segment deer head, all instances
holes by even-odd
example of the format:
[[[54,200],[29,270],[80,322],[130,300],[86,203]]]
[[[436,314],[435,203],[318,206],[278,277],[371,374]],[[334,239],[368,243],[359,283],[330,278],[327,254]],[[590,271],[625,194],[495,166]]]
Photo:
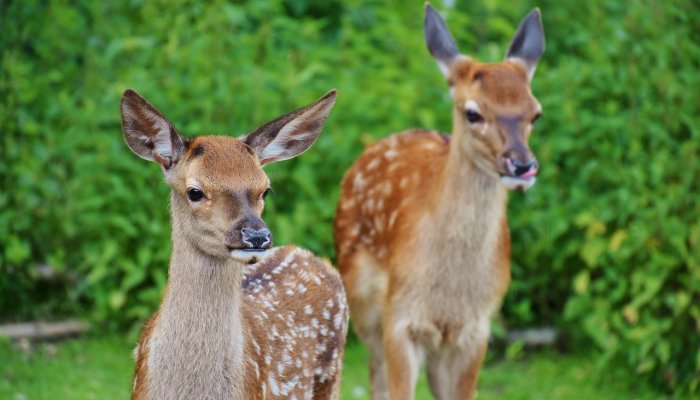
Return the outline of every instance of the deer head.
[[[183,138],[162,114],[135,91],[129,89],[123,95],[121,102],[122,128],[127,145],[136,155],[159,164],[171,189],[171,202],[174,232],[182,236],[201,252],[210,256],[221,258],[231,257],[241,263],[258,262],[272,245],[271,233],[261,218],[266,197],[270,190],[269,179],[262,169],[263,165],[297,156],[310,147],[321,133],[325,121],[335,102],[336,92],[332,90],[308,106],[275,119],[240,138],[224,136],[199,136],[192,139]]]
[[[424,25],[427,46],[448,82],[454,105],[453,113],[454,135],[462,135],[467,140],[461,141],[470,161],[487,174],[500,177],[501,182],[510,189],[527,189],[533,185],[538,171],[538,164],[528,145],[528,140],[534,123],[541,114],[541,106],[531,92],[530,85],[538,61],[544,50],[544,34],[539,10],[535,9],[522,20],[513,38],[502,62],[491,64],[482,63],[460,53],[441,16],[427,3]]]

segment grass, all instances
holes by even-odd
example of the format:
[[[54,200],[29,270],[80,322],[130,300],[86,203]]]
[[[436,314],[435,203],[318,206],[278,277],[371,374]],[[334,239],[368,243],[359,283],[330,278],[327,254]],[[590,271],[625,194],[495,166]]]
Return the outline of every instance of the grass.
[[[0,399],[18,400],[63,399],[126,399],[129,395],[133,364],[131,353],[133,344],[118,336],[106,335],[70,340],[54,344],[43,343],[23,347],[7,343],[0,343]],[[552,352],[543,352],[529,355],[519,361],[495,361],[487,363],[480,376],[478,399],[599,399],[659,399],[663,397],[639,383],[630,372],[620,370],[611,376],[600,377],[596,375],[593,361],[584,355],[562,355]],[[357,342],[350,342],[346,351],[342,395],[342,399],[369,399],[367,364],[368,354],[365,348]],[[431,398],[423,375],[416,391],[416,400]]]

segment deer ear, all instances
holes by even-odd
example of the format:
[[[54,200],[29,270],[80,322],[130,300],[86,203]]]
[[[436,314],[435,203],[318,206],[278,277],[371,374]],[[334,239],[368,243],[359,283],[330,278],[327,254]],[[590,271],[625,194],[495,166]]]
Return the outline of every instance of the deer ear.
[[[506,59],[513,60],[522,64],[526,69],[530,81],[533,76],[538,62],[545,49],[545,43],[544,32],[541,17],[540,10],[535,7],[521,22],[510,44],[506,55]]]
[[[459,52],[452,36],[446,26],[443,19],[435,9],[427,2],[425,6],[424,31],[425,38],[428,49],[437,62],[440,69],[444,76],[448,77],[449,68],[459,55]]]
[[[170,169],[179,159],[185,148],[186,140],[178,134],[172,125],[158,110],[132,89],[128,89],[123,94],[120,105],[122,122],[122,129],[125,140],[132,152],[144,159],[157,162],[166,170]]]
[[[261,126],[241,139],[257,153],[261,165],[294,157],[302,153],[312,145],[321,133],[324,124],[335,103],[337,90],[333,89],[308,106],[277,118]]]

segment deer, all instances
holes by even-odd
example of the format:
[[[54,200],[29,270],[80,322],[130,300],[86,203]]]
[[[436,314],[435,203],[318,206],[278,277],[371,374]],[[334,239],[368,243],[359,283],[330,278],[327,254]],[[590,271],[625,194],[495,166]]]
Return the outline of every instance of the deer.
[[[262,168],[266,164],[295,157],[310,147],[319,135],[336,99],[336,91],[332,90],[308,106],[272,120],[242,137],[203,135],[188,139],[181,135],[159,111],[135,91],[130,89],[124,92],[120,104],[123,135],[127,145],[137,156],[159,164],[170,191],[170,212],[172,224],[172,247],[167,282],[160,306],[145,325],[135,350],[136,363],[131,399],[338,399],[343,353],[349,317],[346,297],[339,274],[328,262],[303,249],[291,245],[272,247],[272,234],[261,217],[271,182]]]
[[[510,280],[510,237],[506,212],[508,190],[525,190],[534,185],[539,166],[527,143],[535,121],[541,114],[541,106],[532,93],[530,85],[538,61],[544,50],[544,35],[539,8],[535,9],[522,20],[501,63],[483,63],[460,53],[442,18],[430,4],[425,5],[424,32],[427,46],[447,81],[452,101],[452,131],[450,135],[428,130],[414,129],[391,135],[367,146],[343,177],[334,222],[334,233],[338,267],[346,289],[354,331],[370,351],[369,367],[372,399],[412,400],[418,372],[425,365],[430,390],[436,399],[473,399],[478,373],[486,353],[490,332],[490,319],[500,306]]]

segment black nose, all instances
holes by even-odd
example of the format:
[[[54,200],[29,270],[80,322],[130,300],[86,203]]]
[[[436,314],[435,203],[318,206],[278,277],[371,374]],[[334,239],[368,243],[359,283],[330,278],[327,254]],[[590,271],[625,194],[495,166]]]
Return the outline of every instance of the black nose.
[[[242,241],[247,248],[254,249],[267,249],[271,247],[271,235],[270,230],[266,228],[259,230],[252,229],[248,228],[241,228]]]
[[[531,171],[536,172],[538,168],[538,163],[534,160],[530,160],[526,162],[521,161],[516,159],[510,159],[511,163],[513,167],[512,172],[514,176],[521,176]]]

